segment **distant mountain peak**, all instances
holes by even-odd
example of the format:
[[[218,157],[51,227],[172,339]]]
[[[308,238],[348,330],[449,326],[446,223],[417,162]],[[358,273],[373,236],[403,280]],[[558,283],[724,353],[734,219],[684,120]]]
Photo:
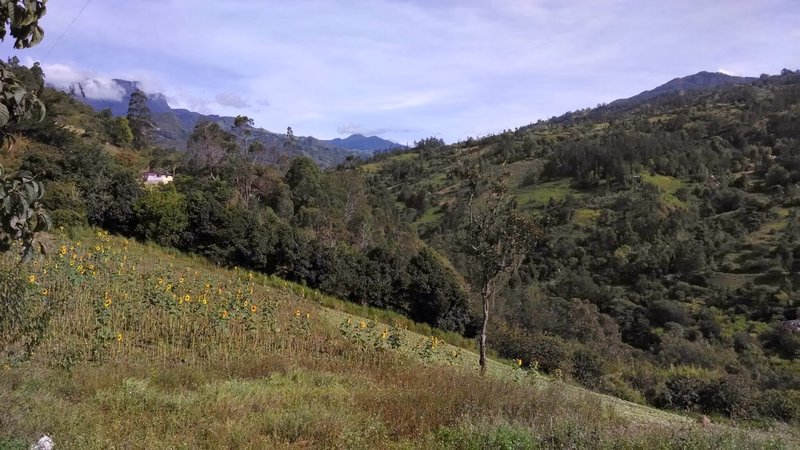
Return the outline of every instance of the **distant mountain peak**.
[[[675,92],[683,92],[717,88],[717,87],[751,83],[757,79],[753,77],[748,77],[734,76],[719,72],[700,71],[700,72],[687,76],[675,78],[653,89],[642,92],[634,96],[627,98],[613,101],[609,105],[621,105],[641,103],[645,102],[662,95]]]
[[[336,138],[326,142],[338,147],[353,151],[362,154],[371,154],[377,151],[394,149],[404,147],[403,145],[375,136],[365,136],[359,133],[350,135],[346,138]]]

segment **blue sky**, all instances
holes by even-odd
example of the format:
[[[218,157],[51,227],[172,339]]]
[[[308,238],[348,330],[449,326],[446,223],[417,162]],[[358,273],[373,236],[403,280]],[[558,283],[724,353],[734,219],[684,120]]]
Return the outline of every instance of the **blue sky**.
[[[25,61],[41,60],[49,82],[59,85],[92,78],[90,96],[119,96],[108,81],[115,77],[141,81],[146,91],[165,93],[172,106],[225,115],[249,114],[257,125],[280,133],[291,125],[296,134],[332,138],[358,132],[377,135],[403,143],[435,135],[449,142],[517,127],[568,111],[633,95],[677,77],[705,70],[752,76],[800,68],[800,2],[793,0],[578,0],[574,1],[452,0],[291,0],[92,0],[71,28],[66,28],[87,0],[50,0],[44,21],[46,39],[35,49],[15,51],[7,40],[0,49]]]

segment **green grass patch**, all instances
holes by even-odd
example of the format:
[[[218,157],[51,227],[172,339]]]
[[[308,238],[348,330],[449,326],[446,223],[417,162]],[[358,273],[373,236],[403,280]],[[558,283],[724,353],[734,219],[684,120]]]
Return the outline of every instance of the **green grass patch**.
[[[708,283],[712,286],[720,288],[734,290],[743,287],[746,283],[754,281],[758,276],[757,274],[744,274],[730,273],[716,272],[709,274],[706,278]]]
[[[443,214],[439,206],[435,206],[427,209],[424,214],[412,223],[412,226],[418,227],[436,222],[442,218]]]
[[[405,153],[403,153],[387,158],[387,161],[409,161],[414,160],[419,158],[419,153],[409,152]]]
[[[553,181],[536,184],[517,193],[517,198],[520,205],[524,207],[540,207],[546,205],[551,199],[556,200],[562,200],[568,195],[580,196],[582,194],[571,187],[571,179],[563,179],[561,180]]]
[[[359,166],[359,169],[367,173],[377,173],[380,169],[382,165],[382,162],[375,162],[377,163],[372,163],[366,164]]]
[[[642,181],[655,185],[662,191],[662,200],[667,205],[673,207],[685,208],[687,206],[686,202],[682,201],[675,196],[676,191],[686,186],[686,183],[676,178],[668,176],[651,174],[648,172],[641,172]]]
[[[379,172],[386,163],[390,161],[411,161],[419,158],[420,155],[417,153],[410,152],[408,153],[403,153],[389,157],[384,160],[359,166],[361,170],[367,173],[375,173]]]
[[[765,223],[757,230],[747,235],[745,239],[748,244],[754,245],[767,243],[775,239],[780,237],[779,232],[785,229],[788,225],[788,220],[782,218],[782,220]]]
[[[583,226],[589,226],[593,224],[601,215],[601,211],[597,209],[580,208],[575,210],[573,218],[574,223]]]

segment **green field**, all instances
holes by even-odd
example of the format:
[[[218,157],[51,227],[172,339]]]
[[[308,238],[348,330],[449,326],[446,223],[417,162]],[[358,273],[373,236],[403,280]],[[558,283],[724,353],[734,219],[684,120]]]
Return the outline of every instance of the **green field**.
[[[582,194],[571,187],[571,180],[567,179],[540,183],[520,191],[517,194],[519,204],[524,207],[540,207],[546,205],[551,199],[556,200],[562,200],[568,195],[580,196]]]
[[[387,158],[384,160],[373,163],[361,165],[360,169],[368,173],[373,173],[377,172],[389,161],[411,161],[419,158],[419,154],[411,152],[406,152]]]
[[[662,191],[662,199],[667,206],[684,208],[688,205],[686,203],[675,196],[676,191],[686,186],[686,183],[673,177],[654,174],[650,174],[649,172],[641,172],[642,181],[655,185]]]
[[[575,210],[573,220],[576,224],[584,226],[589,226],[597,220],[601,216],[601,211],[597,209],[580,208]]]

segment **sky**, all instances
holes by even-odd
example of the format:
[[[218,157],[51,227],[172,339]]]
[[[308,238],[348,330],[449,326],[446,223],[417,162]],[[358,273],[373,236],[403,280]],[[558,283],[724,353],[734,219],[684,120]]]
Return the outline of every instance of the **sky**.
[[[403,144],[434,135],[448,142],[509,130],[570,111],[628,97],[671,80],[703,70],[751,76],[800,68],[800,3],[796,0],[547,0],[225,0],[51,0],[42,22],[46,38],[34,49],[14,50],[10,38],[0,45],[0,54],[14,55],[27,62],[41,61],[48,82],[59,87],[83,80],[89,96],[111,99],[122,95],[111,81],[112,77],[140,81],[145,92],[163,92],[171,106],[220,115],[249,115],[259,127],[282,133],[290,125],[296,134],[326,139],[357,133],[380,136]]]

